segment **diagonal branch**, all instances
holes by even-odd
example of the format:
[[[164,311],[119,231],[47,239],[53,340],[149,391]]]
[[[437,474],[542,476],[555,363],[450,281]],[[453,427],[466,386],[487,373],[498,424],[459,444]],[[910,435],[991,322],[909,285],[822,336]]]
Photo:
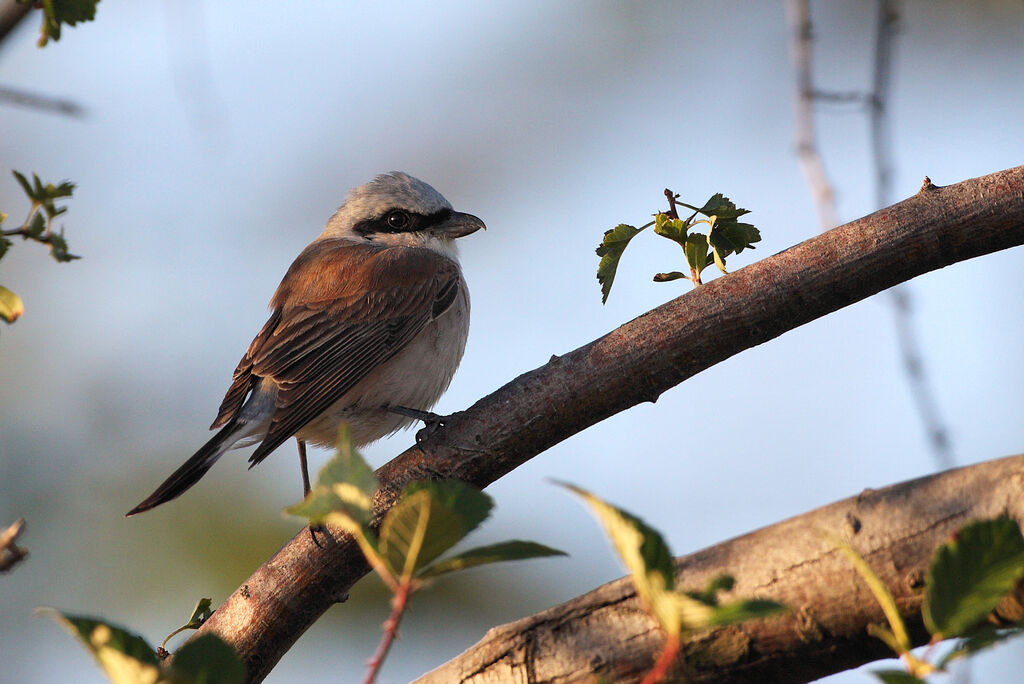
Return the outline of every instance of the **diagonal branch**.
[[[406,483],[413,480],[455,478],[483,487],[555,444],[612,415],[645,401],[655,401],[660,394],[708,367],[792,329],[914,277],[969,258],[1024,244],[1024,166],[944,187],[927,184],[911,198],[823,234],[689,292],[620,327],[605,336],[520,377],[447,420],[447,428],[419,446],[411,448],[377,471],[383,487],[377,501],[378,514],[387,509]],[[230,596],[196,634],[212,631],[232,644],[246,663],[250,681],[261,681],[302,633],[334,603],[345,599],[349,588],[369,570],[354,540],[333,529],[319,548],[301,531]]]
[[[848,540],[891,590],[916,647],[929,641],[921,619],[922,587],[934,550],[968,522],[1006,515],[1024,522],[1024,454],[929,476],[851,497],[675,560],[677,586],[699,590],[722,573],[735,576],[735,598],[769,598],[786,604],[791,611],[779,617],[706,630],[684,637],[680,657],[664,681],[727,684],[763,682],[808,682],[882,658],[893,658],[893,653],[867,631],[868,624],[885,624],[884,615],[849,561],[821,534],[825,530]],[[447,684],[525,681],[544,682],[591,681],[602,678],[619,683],[637,682],[650,670],[665,641],[653,619],[644,611],[627,576],[561,605],[490,630],[480,642],[419,680],[416,684]],[[1016,621],[1021,615],[1020,592],[997,607],[999,617]]]

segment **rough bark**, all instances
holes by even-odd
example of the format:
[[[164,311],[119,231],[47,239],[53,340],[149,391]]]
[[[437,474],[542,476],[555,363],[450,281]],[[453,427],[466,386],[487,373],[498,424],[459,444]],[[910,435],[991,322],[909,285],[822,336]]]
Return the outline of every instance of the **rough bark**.
[[[408,481],[423,479],[456,478],[483,487],[555,444],[612,415],[644,401],[655,401],[661,393],[726,358],[910,278],[969,258],[1024,244],[1024,167],[1020,167],[941,188],[927,183],[915,196],[809,240],[700,287],[645,314],[597,340],[517,378],[465,411],[450,416],[446,429],[419,446],[411,448],[377,471],[384,485],[378,500],[378,513],[383,513]],[[351,585],[369,571],[355,543],[342,533],[332,534],[320,549],[303,530],[262,566],[215,613],[198,633],[215,632],[234,646],[245,661],[250,681],[261,681],[293,643],[329,606],[345,597]]]
[[[901,483],[876,491],[871,490],[676,560],[679,587],[698,590],[719,574],[733,574],[737,584],[726,598],[771,598],[792,609],[784,616],[696,633],[685,639],[679,660],[665,682],[757,683],[773,681],[806,682],[894,654],[865,630],[869,623],[885,624],[883,613],[847,558],[821,535],[825,530],[848,540],[887,584],[910,628],[916,646],[927,642],[920,615],[923,583],[934,549],[971,520],[1007,515],[1024,522],[1024,454]],[[484,684],[502,682],[588,682],[599,676],[618,683],[639,682],[658,656],[663,640],[653,620],[645,614],[627,577],[549,610],[494,629],[464,653],[416,681],[420,684]],[[1018,596],[1000,606],[1006,618],[1019,619],[1021,610]]]

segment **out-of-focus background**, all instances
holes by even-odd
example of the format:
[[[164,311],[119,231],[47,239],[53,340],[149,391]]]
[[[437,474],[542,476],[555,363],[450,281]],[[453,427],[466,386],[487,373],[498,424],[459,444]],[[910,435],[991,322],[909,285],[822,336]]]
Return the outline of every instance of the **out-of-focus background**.
[[[793,149],[794,89],[785,12],[779,2],[317,2],[304,4],[103,0],[95,22],[81,25],[42,51],[36,48],[37,15],[0,45],[0,85],[73,100],[85,109],[80,119],[0,104],[0,208],[19,222],[27,209],[10,169],[79,184],[62,223],[79,261],[56,266],[39,246],[18,243],[0,266],[0,282],[23,296],[27,313],[0,333],[0,525],[24,515],[31,558],[0,580],[1,678],[12,682],[103,681],[86,654],[51,622],[30,615],[37,604],[102,616],[138,630],[154,643],[184,621],[199,596],[221,601],[300,527],[280,513],[301,491],[292,444],[249,472],[242,452],[231,453],[187,496],[140,517],[121,517],[202,443],[238,357],[265,320],[267,300],[292,259],[314,237],[350,188],[385,170],[402,169],[429,181],[456,206],[485,218],[489,230],[461,241],[464,269],[473,295],[473,325],[465,359],[438,411],[457,411],[515,377],[687,290],[686,283],[651,283],[652,273],[679,268],[679,254],[647,233],[627,250],[608,304],[601,306],[594,249],[607,227],[647,221],[669,186],[693,204],[720,190],[748,209],[765,240],[729,263],[735,269],[816,234],[816,216]],[[446,580],[416,597],[381,681],[406,682],[468,647],[490,627],[559,603],[623,574],[593,518],[550,479],[576,482],[656,525],[680,555],[849,495],[928,473],[935,467],[898,355],[891,300],[883,295],[855,305],[720,364],[649,404],[618,415],[556,446],[490,487],[498,511],[471,543],[523,537],[565,549],[573,556],[477,570]],[[916,193],[925,174],[944,185],[1017,165],[1024,161],[1024,6],[1014,1],[904,0],[896,38],[890,118],[896,199]],[[945,268],[911,282],[914,322],[933,390],[960,464],[1020,452],[1024,282],[1020,249]],[[387,612],[387,596],[372,577],[302,637],[267,681],[351,681],[362,674]],[[820,87],[848,93],[870,86],[874,16],[872,2],[814,3],[815,79]],[[838,192],[841,220],[874,210],[866,114],[849,104],[819,107],[820,146]],[[976,661],[977,681],[1016,681],[1024,654],[1020,641]],[[412,443],[406,431],[366,449],[368,460],[379,465]],[[833,681],[867,681],[865,673],[845,673]]]

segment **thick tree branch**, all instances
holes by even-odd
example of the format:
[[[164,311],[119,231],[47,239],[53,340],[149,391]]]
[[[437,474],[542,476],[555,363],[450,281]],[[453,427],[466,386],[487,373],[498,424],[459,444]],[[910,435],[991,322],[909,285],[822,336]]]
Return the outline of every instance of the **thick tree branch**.
[[[1024,244],[1024,166],[942,188],[927,183],[916,196],[823,234],[689,292],[616,329],[605,336],[520,377],[448,420],[447,428],[418,447],[411,448],[377,471],[384,486],[377,501],[379,513],[387,509],[407,482],[422,479],[455,478],[483,487],[555,444],[612,415],[658,396],[691,376],[739,352],[908,279],[968,258]],[[329,534],[319,549],[304,530],[294,537],[223,604],[197,633],[215,632],[234,646],[247,665],[250,681],[260,681],[302,633],[332,604],[345,598],[351,585],[369,571],[355,542],[342,533]]]
[[[923,583],[934,549],[971,520],[1007,515],[1024,522],[1024,457],[1020,455],[950,471],[855,496],[676,560],[678,586],[699,591],[718,574],[729,573],[737,579],[733,596],[768,598],[787,604],[792,611],[781,617],[704,631],[684,640],[681,656],[665,681],[723,683],[806,682],[894,654],[866,631],[868,623],[885,624],[883,613],[846,557],[822,536],[823,529],[847,539],[887,584],[911,630],[915,646],[928,642],[920,616]],[[590,681],[603,677],[618,683],[638,682],[652,666],[664,641],[654,621],[646,615],[628,578],[614,581],[567,603],[492,630],[469,650],[417,681],[421,684]],[[1020,619],[1019,595],[999,606],[1004,618]]]

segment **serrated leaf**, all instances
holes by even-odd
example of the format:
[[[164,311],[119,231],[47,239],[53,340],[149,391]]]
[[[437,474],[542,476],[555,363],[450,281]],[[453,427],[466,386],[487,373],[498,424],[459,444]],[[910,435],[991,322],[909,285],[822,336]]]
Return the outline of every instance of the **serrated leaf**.
[[[707,237],[701,233],[690,233],[686,241],[684,249],[688,265],[699,275],[707,265],[708,251]]]
[[[706,216],[716,216],[721,220],[734,220],[740,216],[750,213],[747,209],[738,208],[728,197],[726,197],[721,193],[715,193],[705,204],[699,211]]]
[[[61,28],[64,23],[72,27],[77,23],[94,19],[96,8],[99,0],[43,0],[43,20],[40,38],[36,44],[40,47],[44,47],[51,38],[56,41],[61,38]]]
[[[941,546],[936,553],[926,579],[927,588],[923,608],[923,612],[926,628],[934,635],[946,638],[959,636],[980,622],[1013,587],[1024,574],[1024,539],[1016,522],[1008,517],[970,523],[961,529],[955,539]]]
[[[478,489],[458,481],[412,483],[386,516],[381,526],[378,541],[378,550],[386,565],[396,577],[409,578],[463,538],[487,518],[493,505],[491,498]]]
[[[7,288],[0,286],[0,318],[8,323],[12,323],[24,313],[24,306],[22,301],[19,296]]]
[[[567,483],[558,483],[581,497],[598,517],[617,553],[630,574],[638,595],[651,610],[665,631],[670,634],[679,635],[681,627],[678,595],[672,592],[674,585],[674,563],[670,550],[660,534],[638,518],[609,504],[587,491]]]
[[[246,673],[243,663],[231,646],[213,634],[204,634],[185,644],[176,652],[170,671],[172,677],[199,684],[241,684],[246,681]]]
[[[437,562],[423,569],[418,576],[423,579],[435,577],[440,575],[481,565],[499,562],[554,556],[567,556],[565,552],[534,542],[515,540],[508,541],[474,548]]]
[[[871,672],[880,680],[886,684],[926,684],[925,680],[921,679],[902,670],[879,670]]]
[[[658,235],[674,241],[681,245],[685,244],[687,237],[687,232],[690,226],[688,222],[678,218],[673,218],[664,213],[658,213],[655,218],[655,223],[654,232]]]
[[[43,214],[37,211],[33,216],[26,230],[28,238],[37,239],[41,237],[45,231],[46,227],[46,222]]]
[[[347,516],[360,526],[369,522],[373,497],[379,485],[376,475],[352,444],[348,426],[344,422],[339,430],[337,453],[319,472],[316,484],[302,502],[286,509],[289,514],[308,518],[313,525],[322,522],[332,512]]]
[[[50,615],[89,650],[97,662],[114,684],[154,684],[161,679],[161,670],[153,649],[143,638],[124,629],[91,617],[67,615],[53,609],[40,609],[38,613]]]
[[[68,197],[72,197],[75,186],[76,187],[75,183],[68,181],[63,181],[57,185],[47,184],[46,189],[46,194],[48,198],[52,200]]]
[[[624,251],[630,240],[643,230],[626,224],[620,224],[613,229],[606,231],[602,241],[596,250],[596,254],[601,257],[597,272],[597,278],[602,288],[602,304],[606,302],[616,274],[618,264]]]
[[[68,262],[82,258],[80,256],[69,253],[63,230],[59,233],[51,233],[49,240],[51,256],[58,262]]]
[[[12,173],[23,190],[30,199],[37,199],[31,185],[23,174],[13,169]]]
[[[957,640],[952,650],[945,655],[935,666],[939,669],[945,669],[950,662],[973,654],[999,644],[1009,639],[1024,633],[1024,628],[1019,627],[1005,628],[989,624],[983,624],[971,630],[962,638]]]

